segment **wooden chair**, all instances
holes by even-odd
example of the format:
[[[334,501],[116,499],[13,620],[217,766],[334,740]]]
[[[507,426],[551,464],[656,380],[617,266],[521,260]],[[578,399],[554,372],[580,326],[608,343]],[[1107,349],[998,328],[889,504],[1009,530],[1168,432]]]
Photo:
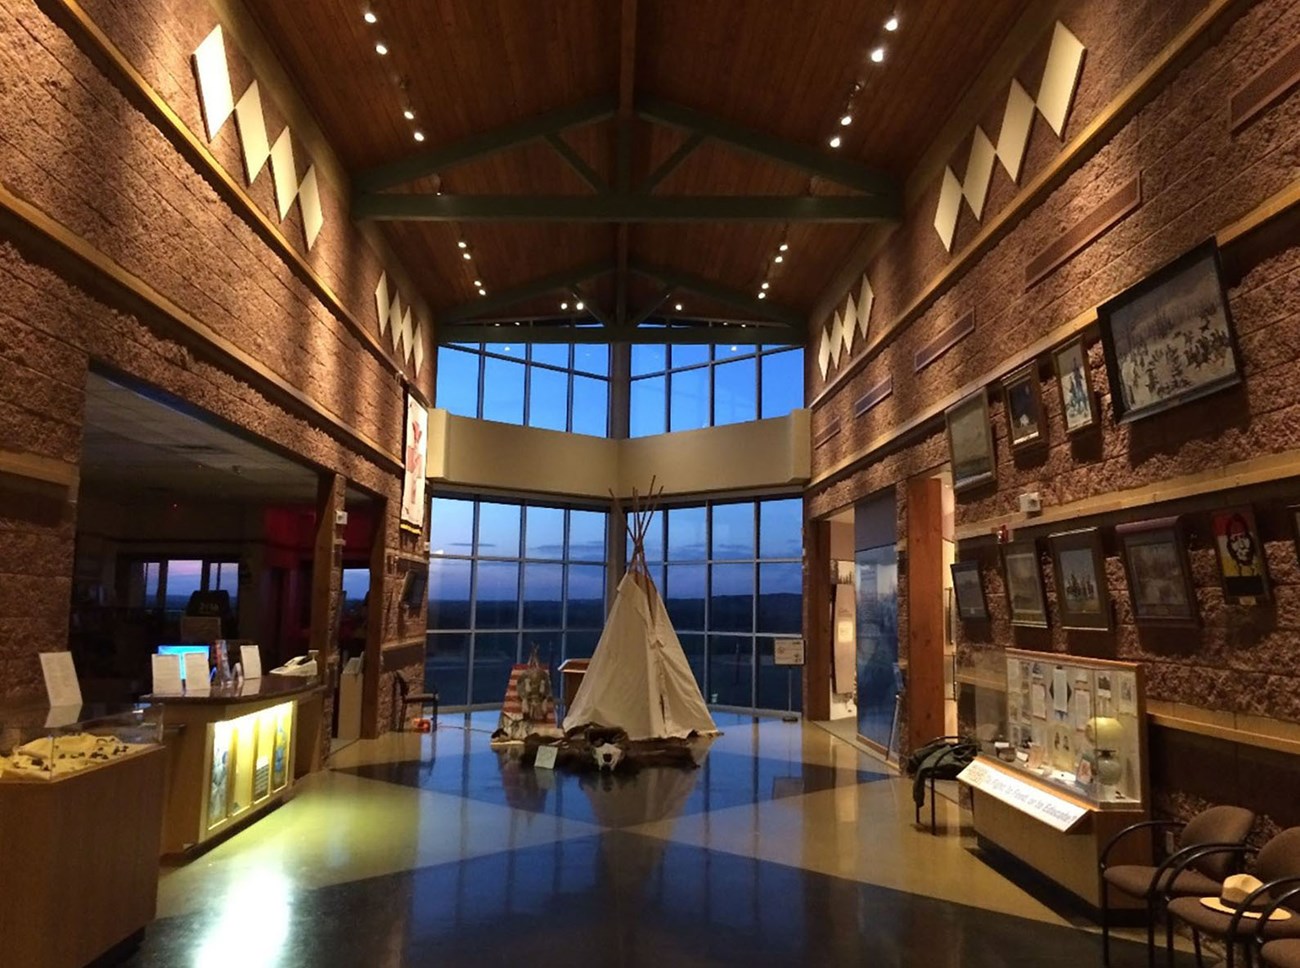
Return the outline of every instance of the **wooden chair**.
[[[1185,823],[1174,820],[1150,820],[1131,825],[1118,832],[1102,849],[1099,860],[1099,870],[1104,966],[1110,963],[1110,919],[1109,896],[1111,889],[1146,902],[1148,965],[1155,965],[1155,926],[1161,903],[1169,898],[1218,895],[1223,880],[1232,872],[1236,857],[1228,853],[1198,854],[1201,849],[1215,845],[1242,847],[1255,822],[1255,814],[1247,809],[1231,806],[1216,806],[1203,811]],[[1160,865],[1108,865],[1108,856],[1118,844],[1134,833],[1158,829],[1177,829],[1176,851]],[[1172,924],[1166,919],[1167,946],[1172,950]]]
[[[1282,831],[1256,852],[1249,848],[1206,847],[1202,850],[1255,856],[1253,874],[1265,885],[1247,898],[1239,911],[1230,916],[1203,906],[1199,897],[1185,897],[1167,901],[1168,914],[1191,926],[1199,966],[1203,966],[1200,945],[1201,936],[1206,935],[1223,940],[1227,949],[1227,968],[1235,968],[1237,944],[1246,943],[1246,965],[1253,963],[1251,943],[1256,938],[1265,943],[1285,939],[1300,939],[1300,897],[1289,898],[1286,907],[1294,914],[1285,920],[1269,920],[1257,925],[1255,919],[1244,916],[1252,903],[1265,896],[1277,899],[1276,891],[1281,887],[1300,884],[1300,826]]]
[[[439,705],[439,696],[436,690],[416,693],[411,693],[409,684],[400,673],[394,673],[394,683],[395,691],[393,707],[395,712],[400,715],[396,727],[397,731],[405,731],[407,720],[407,709],[413,705],[418,706],[422,714],[426,707],[432,707],[433,713],[432,718],[436,727]]]

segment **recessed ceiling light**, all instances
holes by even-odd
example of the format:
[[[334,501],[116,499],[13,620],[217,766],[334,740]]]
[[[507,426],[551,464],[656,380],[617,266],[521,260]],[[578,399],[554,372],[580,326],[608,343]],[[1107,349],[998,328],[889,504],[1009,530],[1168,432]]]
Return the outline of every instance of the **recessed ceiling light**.
[[[738,346],[736,345],[731,345],[730,347],[730,351],[733,352],[737,352],[738,350]]]
[[[413,134],[414,140],[417,142],[422,142],[425,140],[425,136],[422,131],[416,130]]]
[[[575,309],[581,312],[584,308],[584,304],[581,300],[575,303]]]
[[[885,49],[882,47],[877,47],[870,52],[870,59],[875,63],[882,63],[885,57]]]
[[[789,247],[788,242],[782,242],[778,247],[779,251],[782,252],[788,251]]]
[[[467,242],[463,240],[458,240],[457,246],[462,250],[467,249]]]
[[[770,288],[770,284],[768,281],[764,281],[761,285],[761,290],[766,290]]]
[[[761,300],[766,298],[766,292],[761,290],[758,294],[757,298]]]
[[[840,119],[840,126],[847,126],[851,125],[852,121],[852,115],[846,112]]]
[[[675,310],[679,312],[683,311],[683,304],[679,302],[675,304]]]
[[[899,26],[899,20],[897,16],[892,16],[884,23],[884,29],[889,32],[893,32],[897,30]]]
[[[567,311],[568,307],[567,301],[560,302],[560,309],[563,311]]]
[[[408,120],[414,120],[415,116],[414,111],[408,108],[403,111],[403,116]]]
[[[829,143],[830,147],[834,148],[838,148],[841,144],[841,137],[837,134],[829,138]]]
[[[375,44],[375,52],[382,56],[387,55],[389,51],[387,46],[382,42]]]
[[[778,264],[784,262],[784,257],[779,254],[775,256],[773,261]]]
[[[482,287],[478,287],[478,292],[480,296],[486,296],[487,294],[486,289]]]
[[[462,253],[464,259],[468,261],[472,259],[471,253],[467,251]]]
[[[368,10],[363,14],[363,18],[367,24],[374,24],[378,21],[377,15],[372,11]]]
[[[482,285],[481,281],[476,279],[473,284],[476,287],[481,287]]]

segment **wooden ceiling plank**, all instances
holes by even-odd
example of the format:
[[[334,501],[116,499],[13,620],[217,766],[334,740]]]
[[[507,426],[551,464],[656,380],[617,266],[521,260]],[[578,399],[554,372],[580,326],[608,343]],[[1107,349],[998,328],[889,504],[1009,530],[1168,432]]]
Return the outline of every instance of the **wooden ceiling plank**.
[[[564,270],[495,292],[490,296],[478,299],[443,311],[437,315],[436,322],[440,325],[456,323],[504,310],[523,301],[561,289],[571,289],[581,283],[608,272],[614,267],[607,261],[601,261]]]
[[[569,128],[596,122],[612,116],[616,106],[611,97],[596,97],[497,128],[466,139],[360,172],[354,179],[356,190],[361,193],[381,191],[442,171]]]
[[[625,196],[631,189],[632,130],[635,116],[634,109],[637,20],[638,0],[622,0],[620,22],[619,101],[617,119],[617,134],[615,167],[617,191]],[[630,240],[630,226],[623,221],[617,228],[615,249],[616,271],[615,325],[620,331],[626,327],[628,310],[627,283]]]
[[[901,187],[895,178],[858,163],[834,156],[803,144],[792,142],[654,96],[643,96],[637,99],[637,115],[643,119],[654,123],[702,133],[708,138],[718,140],[745,151],[838,183],[865,193],[898,200],[901,196]]]
[[[805,333],[780,325],[747,322],[722,325],[708,325],[633,328],[619,334],[618,341],[640,344],[704,344],[727,343],[742,345],[803,345]],[[605,344],[611,341],[609,331],[603,327],[570,323],[555,325],[549,322],[537,325],[504,323],[463,323],[438,327],[437,338],[440,344],[499,342],[508,336],[510,343],[560,343]]]
[[[667,300],[671,293],[670,289],[664,288],[651,300],[635,313],[629,324],[632,328],[639,326],[659,309]]]
[[[702,144],[706,137],[701,131],[693,131],[679,147],[646,178],[638,188],[639,193],[651,194],[657,186],[674,171]]]
[[[768,319],[793,328],[805,329],[808,323],[802,315],[794,311],[719,284],[712,280],[681,270],[665,266],[654,266],[633,262],[629,267],[631,272],[651,278],[673,289],[690,291],[722,304],[744,311],[756,319]]]
[[[384,221],[541,222],[594,222],[619,223],[670,222],[861,222],[896,221],[901,215],[897,200],[874,196],[654,196],[635,194],[567,195],[434,195],[415,193],[363,193],[355,197],[351,214],[355,219]]]

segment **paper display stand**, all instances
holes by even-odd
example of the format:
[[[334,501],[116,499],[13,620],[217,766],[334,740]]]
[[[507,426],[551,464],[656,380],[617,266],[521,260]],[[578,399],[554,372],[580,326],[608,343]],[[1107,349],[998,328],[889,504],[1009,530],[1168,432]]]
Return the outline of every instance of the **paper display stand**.
[[[774,665],[787,668],[787,713],[782,719],[787,722],[796,722],[798,717],[793,710],[793,690],[794,668],[805,665],[805,656],[804,639],[796,637],[774,638]]]
[[[241,645],[240,650],[243,675],[244,679],[261,679],[262,671],[259,647],[255,644],[250,645]]]
[[[179,695],[183,693],[182,667],[181,656],[173,654],[153,654],[151,658],[152,672],[152,691],[154,695]]]

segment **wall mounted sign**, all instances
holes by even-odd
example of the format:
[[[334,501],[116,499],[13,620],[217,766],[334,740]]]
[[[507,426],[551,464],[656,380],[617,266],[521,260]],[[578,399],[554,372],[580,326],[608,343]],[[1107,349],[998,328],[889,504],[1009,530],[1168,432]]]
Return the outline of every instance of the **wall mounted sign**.
[[[401,524],[418,532],[423,530],[425,518],[428,433],[428,410],[408,392],[406,403],[403,491],[401,510]]]

